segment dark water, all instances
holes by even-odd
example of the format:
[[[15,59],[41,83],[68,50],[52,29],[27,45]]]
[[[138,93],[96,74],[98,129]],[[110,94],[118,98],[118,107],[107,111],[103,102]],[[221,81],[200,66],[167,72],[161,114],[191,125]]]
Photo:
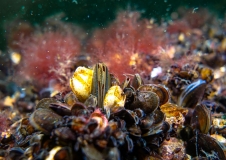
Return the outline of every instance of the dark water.
[[[181,6],[197,9],[203,7],[210,9],[212,12],[216,12],[217,16],[223,17],[225,13],[226,7],[226,0],[220,0],[216,1],[208,0],[210,1],[202,0],[182,0],[184,1],[178,0],[139,0],[141,1],[135,0],[15,0],[0,0],[0,50],[6,50],[6,45],[5,34],[7,34],[4,26],[10,21],[16,19],[20,19],[28,21],[32,23],[33,25],[42,23],[45,18],[49,16],[53,15],[57,13],[65,13],[65,21],[74,22],[78,24],[88,32],[92,29],[96,27],[103,27],[110,21],[114,19],[116,14],[118,10],[126,9],[137,10],[141,12],[143,17],[152,18],[159,20],[163,18],[168,18],[171,13]]]

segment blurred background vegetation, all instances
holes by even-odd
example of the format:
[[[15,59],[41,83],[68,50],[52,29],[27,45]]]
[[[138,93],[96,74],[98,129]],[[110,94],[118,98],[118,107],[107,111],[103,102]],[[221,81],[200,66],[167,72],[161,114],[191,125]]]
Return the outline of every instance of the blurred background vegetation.
[[[133,10],[137,10],[141,12],[143,17],[151,18],[155,18],[157,20],[169,18],[171,13],[181,6],[192,8],[197,8],[203,7],[207,8],[221,17],[224,17],[226,8],[226,0],[184,0],[139,0],[141,1],[135,0],[0,0],[0,50],[6,50],[6,41],[5,36],[7,32],[5,28],[6,24],[11,21],[16,19],[20,19],[31,22],[34,25],[42,23],[46,17],[59,13],[65,13],[64,21],[73,22],[77,24],[89,32],[94,28],[99,27],[103,27],[108,24],[108,22],[114,19],[117,11],[129,8]]]

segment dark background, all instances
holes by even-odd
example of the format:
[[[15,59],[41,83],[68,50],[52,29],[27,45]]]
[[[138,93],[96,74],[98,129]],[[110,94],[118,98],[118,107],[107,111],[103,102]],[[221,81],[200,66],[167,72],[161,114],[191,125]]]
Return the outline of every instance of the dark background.
[[[66,15],[64,20],[67,21],[76,23],[82,27],[88,32],[92,29],[96,27],[104,27],[110,21],[114,19],[117,11],[130,8],[133,10],[141,11],[143,17],[152,18],[153,16],[156,20],[160,20],[162,18],[168,18],[172,12],[176,10],[178,7],[182,6],[190,8],[196,8],[205,7],[216,13],[217,16],[224,17],[225,12],[226,8],[226,0],[172,0],[110,0],[0,0],[0,50],[6,50],[6,42],[5,37],[6,31],[4,27],[7,23],[17,18],[19,18],[31,22],[33,25],[42,23],[46,17],[53,15],[57,13],[64,12]]]

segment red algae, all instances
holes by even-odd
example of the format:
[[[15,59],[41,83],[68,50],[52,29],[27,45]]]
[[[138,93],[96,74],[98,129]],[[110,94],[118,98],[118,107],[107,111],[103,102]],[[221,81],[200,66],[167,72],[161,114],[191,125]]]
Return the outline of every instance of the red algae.
[[[113,74],[115,74],[120,80],[124,80],[123,74],[130,74],[138,72],[141,72],[141,67],[140,69],[138,64],[140,57],[145,61],[146,56],[140,54],[153,55],[158,47],[164,44],[164,39],[163,30],[156,25],[146,19],[140,19],[140,12],[133,12],[125,11],[119,13],[115,21],[111,24],[105,29],[99,29],[95,31],[93,35],[88,44],[87,51],[97,62],[105,62]],[[149,73],[152,70],[148,69]]]
[[[167,28],[167,32],[171,34],[178,33],[188,33],[186,32],[190,31],[190,27],[188,23],[186,21],[182,20],[177,20],[175,21],[174,21],[171,23],[170,24]]]
[[[51,69],[57,69],[61,67],[62,63],[66,65],[67,61],[72,59],[80,53],[80,43],[78,39],[73,35],[69,33],[67,34],[63,34],[59,32],[46,32],[42,33],[36,33],[28,38],[20,40],[19,44],[22,56],[22,61],[19,67],[19,74],[26,77],[28,79],[34,80],[39,85],[47,84],[51,79],[55,79],[57,76],[57,72],[51,72]]]

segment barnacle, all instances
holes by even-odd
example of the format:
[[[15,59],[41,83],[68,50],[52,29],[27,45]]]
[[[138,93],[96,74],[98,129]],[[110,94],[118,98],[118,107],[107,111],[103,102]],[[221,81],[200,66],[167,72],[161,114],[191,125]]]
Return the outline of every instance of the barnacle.
[[[122,89],[118,86],[112,86],[108,91],[105,96],[104,99],[104,107],[107,112],[107,117],[111,116],[110,115],[110,112],[111,108],[116,107],[124,107],[125,101],[126,96],[123,93]]]
[[[74,73],[71,79],[70,80],[70,86],[72,90],[78,99],[79,101],[83,102],[88,98],[91,93],[92,82],[93,74],[93,70],[85,67],[78,67]]]

